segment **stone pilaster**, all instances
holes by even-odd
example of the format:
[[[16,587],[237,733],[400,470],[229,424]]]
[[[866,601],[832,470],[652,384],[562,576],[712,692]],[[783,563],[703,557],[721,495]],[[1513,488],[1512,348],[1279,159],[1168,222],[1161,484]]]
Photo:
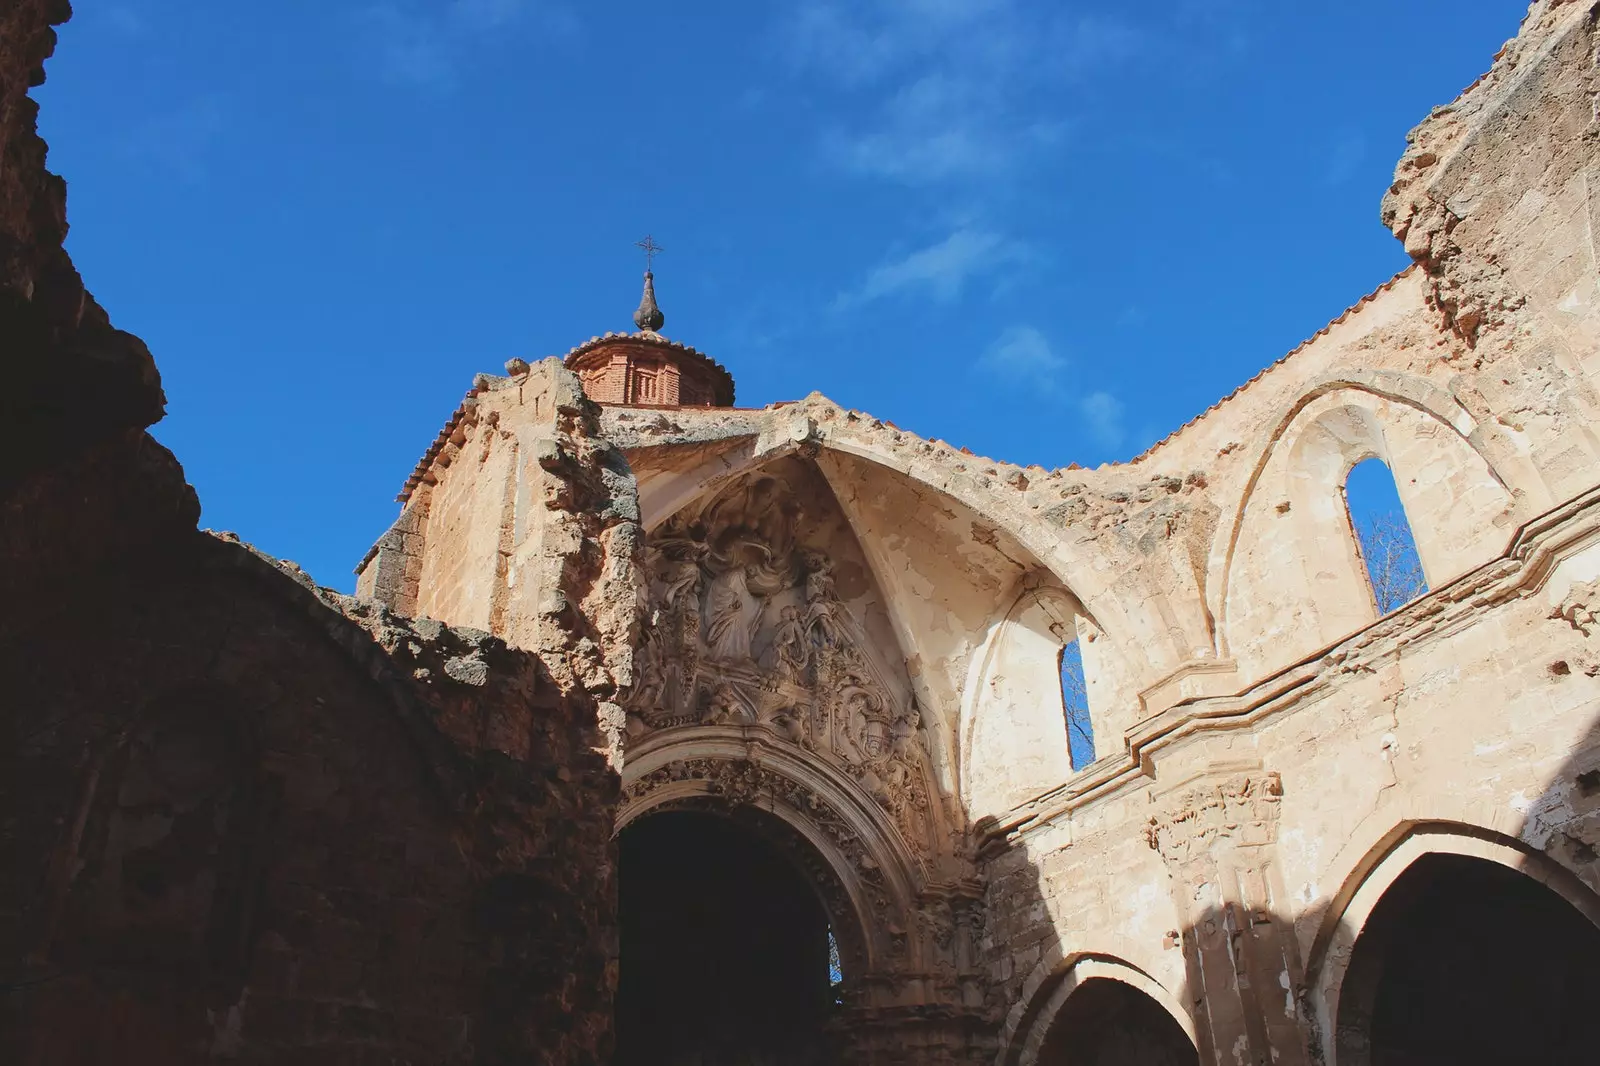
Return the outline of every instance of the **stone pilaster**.
[[[1160,852],[1170,874],[1170,887],[1186,927],[1179,930],[1203,1063],[1296,1066],[1308,1062],[1305,1038],[1293,990],[1300,983],[1301,969],[1274,864],[1282,785],[1277,773],[1258,772],[1208,780],[1161,799],[1165,812],[1150,819],[1149,844]]]

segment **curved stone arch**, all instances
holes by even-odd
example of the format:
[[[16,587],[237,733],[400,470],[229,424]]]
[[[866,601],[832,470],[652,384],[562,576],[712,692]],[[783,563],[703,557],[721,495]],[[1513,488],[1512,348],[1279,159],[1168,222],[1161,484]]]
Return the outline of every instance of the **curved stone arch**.
[[[958,729],[958,792],[972,819],[1001,812],[973,810],[973,783],[981,772],[975,766],[974,750],[980,727],[980,713],[985,701],[985,686],[995,676],[1010,637],[1036,607],[1041,608],[1054,638],[1066,643],[1083,635],[1077,627],[1079,618],[1092,632],[1099,629],[1098,623],[1069,588],[1054,581],[1042,581],[1038,573],[1026,575],[1012,591],[990,625],[987,636],[969,664],[962,693]],[[1030,795],[1050,789],[1072,776],[1063,708],[1054,702],[1045,706],[1050,721],[1041,721],[1018,744],[1025,748],[1043,747],[1032,753],[1050,769],[1042,770],[1043,778],[1028,790]],[[1041,662],[1048,661],[1048,690],[1054,694],[1061,690],[1057,658],[1041,657]],[[1096,727],[1102,725],[1104,708],[1097,697],[1090,696],[1091,720]],[[1092,689],[1095,667],[1088,647],[1085,651],[1085,680]],[[1074,626],[1071,634],[1053,631],[1064,626]],[[1041,713],[1041,707],[1024,708],[1024,713]],[[1025,631],[1043,637],[1029,625]]]
[[[1019,542],[1032,558],[1013,561],[1033,564],[1077,601],[1073,612],[1089,620],[1102,638],[1086,651],[1086,672],[1115,676],[1124,687],[1133,670],[1119,657],[1119,649],[1137,645],[1148,649],[1151,640],[1165,640],[1166,628],[1137,630],[1107,588],[1093,603],[1066,574],[1078,575],[1104,589],[1087,558],[1062,558],[1074,551],[1070,541],[1012,513],[1009,521],[998,496],[987,496],[959,478],[933,477],[915,461],[908,462],[893,450],[874,447],[855,437],[838,435],[827,420],[819,427],[813,419],[804,417],[769,427],[692,468],[712,475],[690,492],[684,475],[674,475],[673,512],[645,516],[649,528],[656,528],[674,516],[716,497],[744,478],[790,456],[814,457],[821,448],[870,462],[945,497],[961,508],[998,526]],[[957,783],[962,775],[960,729],[965,707],[958,705],[945,729],[929,730],[935,764]],[[960,811],[939,803],[935,816],[943,832],[958,831]],[[898,648],[904,658],[914,657],[917,647]],[[1108,739],[1121,733],[1115,725],[1105,731]],[[960,783],[948,803],[959,803]],[[897,631],[897,638],[904,644],[908,635]],[[882,588],[882,574],[873,574]],[[1107,622],[1108,610],[1117,620]],[[1109,694],[1101,703],[1115,702]],[[830,405],[828,412],[843,413]],[[1024,579],[1039,582],[1039,576]]]
[[[1463,405],[1438,386],[1411,375],[1386,371],[1333,373],[1313,381],[1286,406],[1258,451],[1234,509],[1213,542],[1207,565],[1208,590],[1206,610],[1213,627],[1217,654],[1225,658],[1233,652],[1228,622],[1228,605],[1235,576],[1235,561],[1248,507],[1256,500],[1263,476],[1282,445],[1294,446],[1300,435],[1290,431],[1308,408],[1330,396],[1347,393],[1350,406],[1370,411],[1374,402],[1386,401],[1406,407],[1437,423],[1482,461],[1493,482],[1511,499],[1512,487],[1526,479],[1511,480],[1508,470],[1519,465],[1510,442],[1496,428],[1478,422]]]
[[[702,727],[650,736],[638,751],[630,752],[622,770],[622,801],[617,815],[616,832],[656,809],[702,799],[731,812],[746,807],[773,815],[802,839],[826,868],[835,885],[814,884],[840,935],[840,948],[853,975],[881,974],[923,961],[924,947],[908,935],[916,926],[912,908],[928,878],[924,862],[910,848],[887,815],[854,782],[830,766],[744,736],[736,727]]]
[[[974,480],[949,471],[923,470],[915,460],[903,458],[893,450],[873,447],[861,440],[824,430],[821,438],[822,446],[881,465],[949,498],[1000,527],[1033,557],[1033,561],[1070,589],[1109,638],[1118,644],[1144,638],[1092,560],[1078,552],[1074,541],[1032,517],[1015,513],[1021,505],[1020,494],[1007,487],[1003,492],[1019,496],[1015,507],[1006,507],[1001,496],[985,494],[962,482]],[[1164,627],[1152,627],[1147,635],[1169,640]],[[1169,646],[1167,657],[1175,667],[1178,660],[1176,649]],[[986,463],[991,461],[973,457],[969,462]]]
[[[1420,820],[1399,824],[1368,849],[1346,874],[1320,923],[1307,960],[1305,989],[1315,1021],[1314,1030],[1326,1066],[1339,1066],[1339,1002],[1356,943],[1385,892],[1417,861],[1430,854],[1456,855],[1488,861],[1532,877],[1566,901],[1600,929],[1600,895],[1583,883],[1576,874],[1555,859],[1509,835],[1464,822]]]
[[[1059,945],[1052,946],[1024,983],[1019,1000],[1012,1008],[1001,1027],[996,1066],[1033,1066],[1046,1035],[1070,996],[1090,978],[1117,980],[1140,991],[1166,1011],[1194,1045],[1199,1046],[1194,1019],[1184,1008],[1180,999],[1145,970],[1125,961],[1130,953],[1092,951],[1062,952]],[[1113,933],[1110,940],[1123,942],[1127,948],[1134,946]]]
[[[788,419],[758,430],[753,447],[736,447],[699,467],[714,473],[702,491],[674,494],[674,513],[746,474],[789,454],[814,454],[816,449],[825,448],[872,463],[904,476],[919,486],[946,497],[1001,528],[1030,554],[1035,562],[1072,590],[1108,638],[1122,646],[1138,642],[1148,650],[1157,641],[1165,651],[1155,672],[1176,667],[1181,657],[1164,626],[1140,631],[1092,560],[1079,551],[1074,541],[1024,512],[1021,491],[1002,484],[991,492],[979,486],[980,476],[964,474],[908,455],[876,438],[898,435],[937,454],[938,446],[908,433],[886,427],[875,430],[867,422],[841,428],[851,413],[818,395],[775,413],[774,419]],[[951,461],[999,467],[1003,464],[979,457],[951,453]],[[657,523],[671,516],[664,513],[653,518]],[[998,482],[1000,477],[982,477],[984,481]]]

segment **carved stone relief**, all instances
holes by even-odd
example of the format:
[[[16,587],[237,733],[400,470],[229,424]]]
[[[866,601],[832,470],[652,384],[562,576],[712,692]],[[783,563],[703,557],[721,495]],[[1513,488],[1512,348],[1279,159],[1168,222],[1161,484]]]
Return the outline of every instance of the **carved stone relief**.
[[[803,498],[786,476],[763,472],[740,481],[709,502],[676,515],[651,533],[645,555],[650,600],[635,663],[636,682],[627,703],[629,736],[636,739],[654,731],[716,725],[741,726],[802,750],[848,774],[893,818],[909,845],[924,854],[933,838],[926,739],[920,711],[836,588],[835,561],[806,524]]]

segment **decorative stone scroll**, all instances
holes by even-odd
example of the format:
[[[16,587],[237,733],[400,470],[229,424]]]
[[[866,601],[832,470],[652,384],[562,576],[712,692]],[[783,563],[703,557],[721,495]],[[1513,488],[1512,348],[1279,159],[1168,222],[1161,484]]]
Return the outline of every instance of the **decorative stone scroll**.
[[[873,650],[865,630],[836,590],[833,559],[822,548],[802,542],[803,503],[784,478],[764,473],[745,478],[706,504],[679,513],[650,534],[645,557],[650,600],[635,660],[635,684],[627,701],[629,737],[636,739],[655,731],[717,725],[743,727],[805,751],[847,773],[892,816],[909,844],[923,852],[932,838],[927,743],[918,707]]]
[[[1172,797],[1165,813],[1150,819],[1147,834],[1148,842],[1167,862],[1181,865],[1208,852],[1216,842],[1226,841],[1245,846],[1267,845],[1275,841],[1282,796],[1281,776],[1274,771],[1259,774],[1235,776],[1216,783],[1192,789]]]

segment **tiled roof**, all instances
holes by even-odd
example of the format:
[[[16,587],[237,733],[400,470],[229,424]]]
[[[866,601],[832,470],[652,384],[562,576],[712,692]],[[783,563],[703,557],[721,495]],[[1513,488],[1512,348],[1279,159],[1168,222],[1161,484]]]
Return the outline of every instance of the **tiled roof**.
[[[456,432],[463,419],[476,408],[476,397],[493,387],[495,383],[504,380],[488,374],[478,374],[465,396],[416,465],[396,500],[404,504],[408,502],[415,489],[423,480],[440,452]]]
[[[1363,297],[1304,341],[1198,414],[1153,444],[1143,452],[1128,461],[1128,465],[1139,463],[1159,449],[1239,395],[1269,373],[1331,331],[1333,327],[1343,323],[1352,315],[1414,271],[1417,265],[1412,264]]]

